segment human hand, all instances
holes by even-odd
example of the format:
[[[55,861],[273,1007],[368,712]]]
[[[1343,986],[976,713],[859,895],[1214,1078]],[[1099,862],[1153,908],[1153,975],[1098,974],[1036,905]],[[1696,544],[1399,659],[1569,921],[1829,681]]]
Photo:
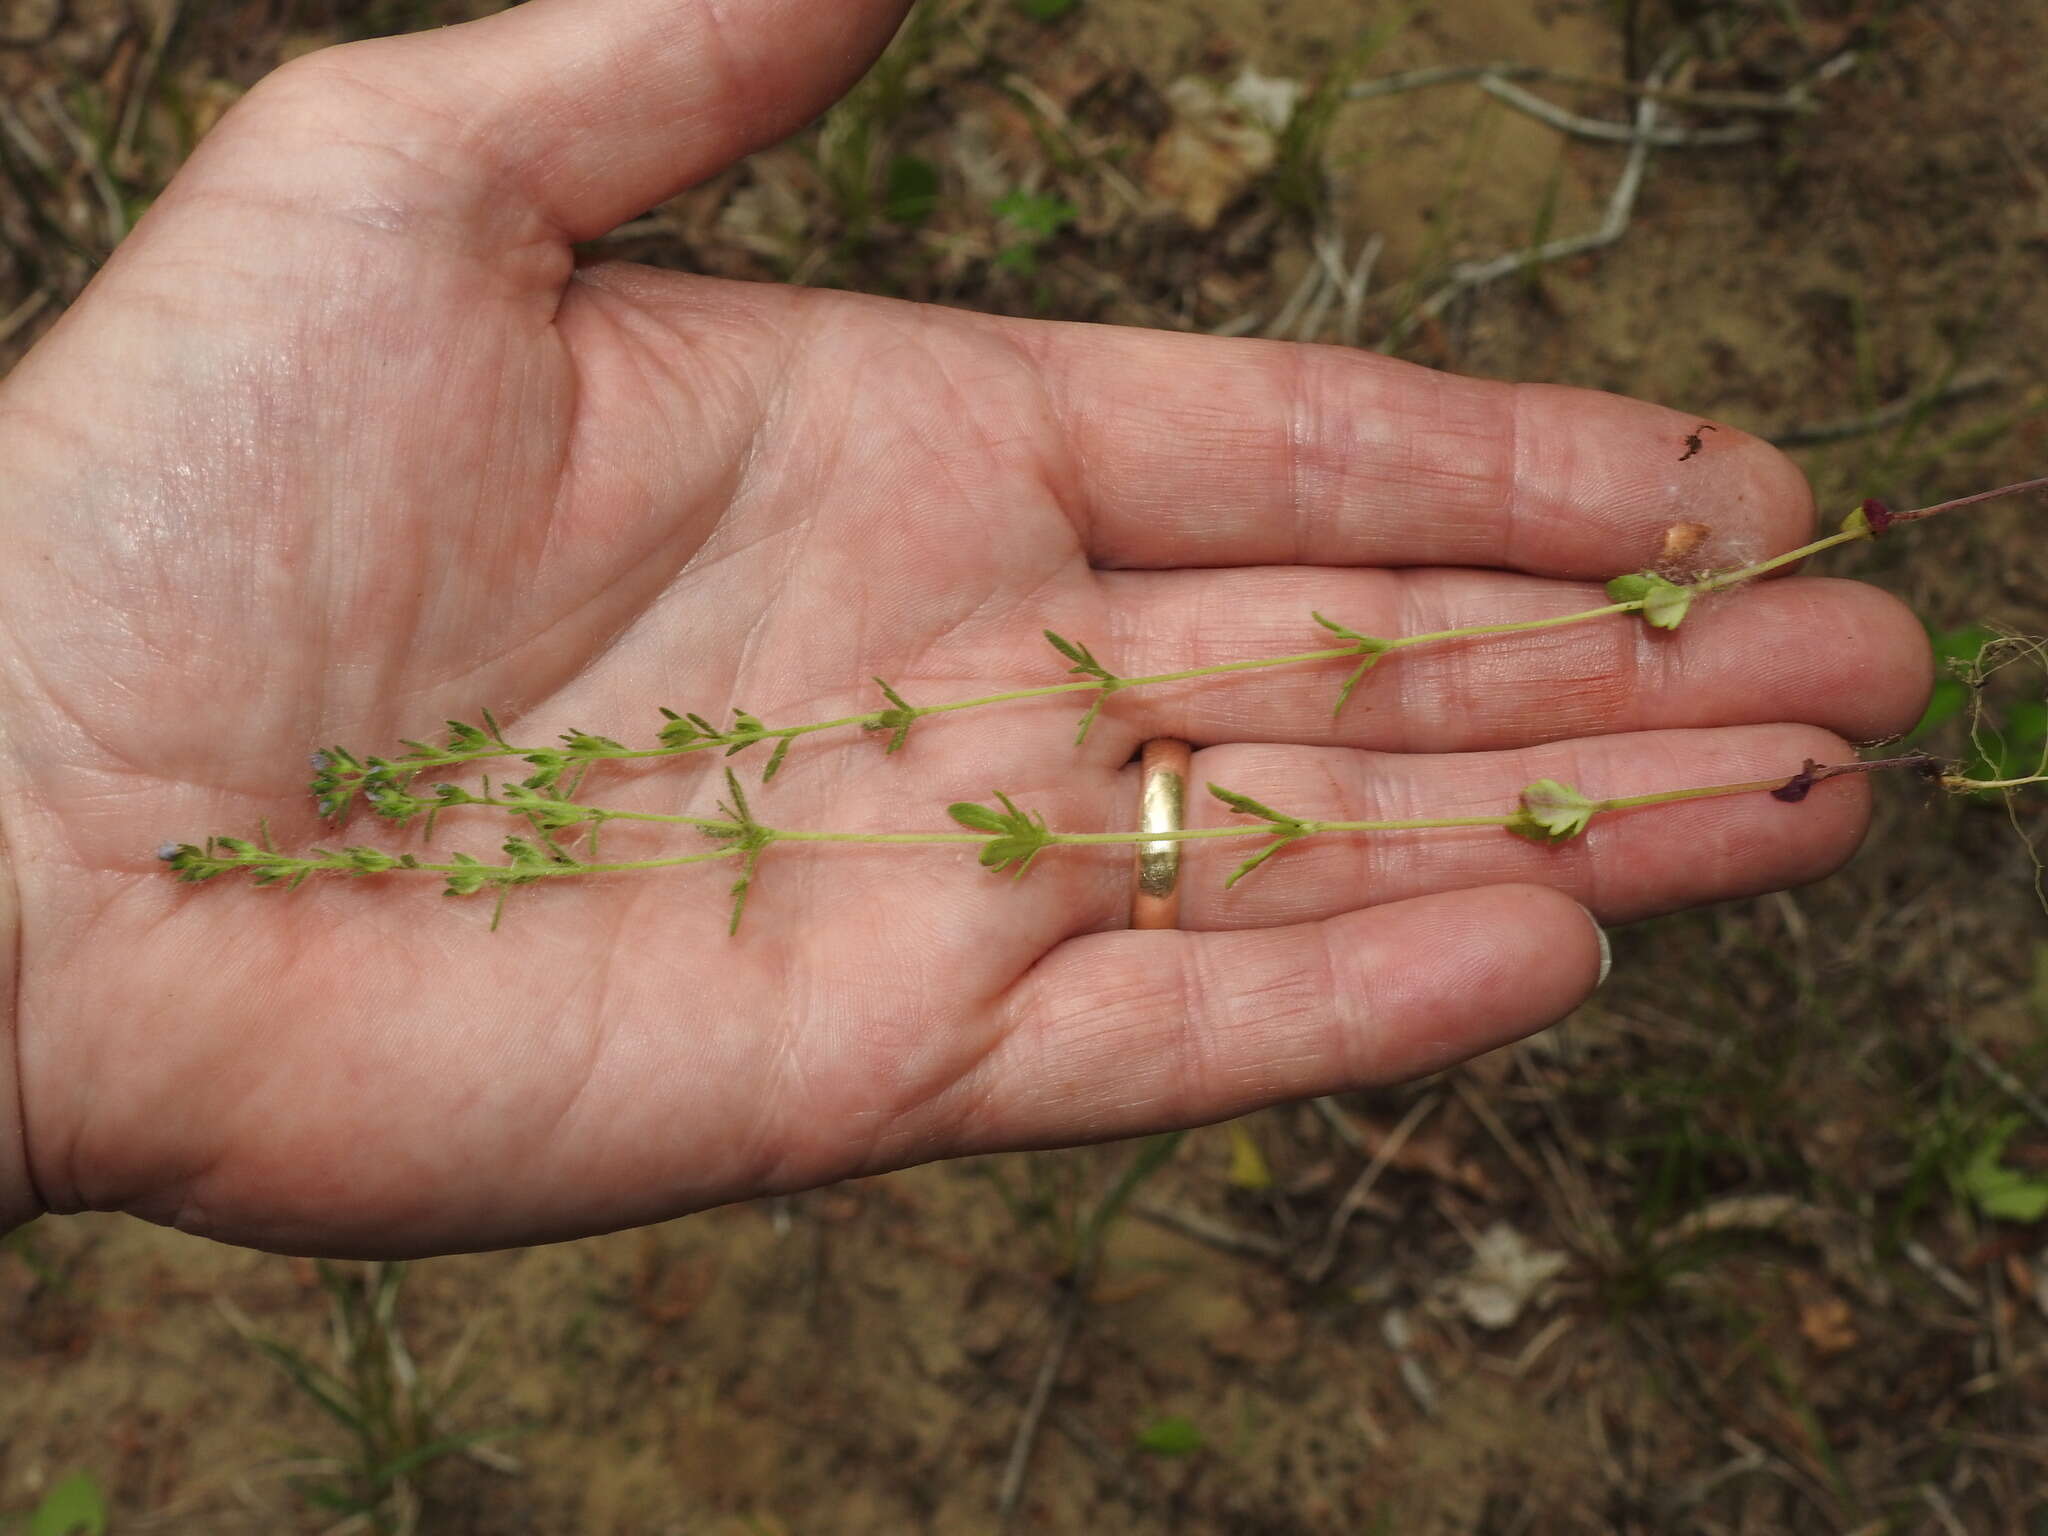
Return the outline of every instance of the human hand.
[[[331,741],[377,750],[487,706],[528,740],[569,728],[652,735],[656,705],[794,721],[873,708],[872,673],[927,702],[1056,678],[1042,628],[1077,636],[1127,674],[1312,646],[1311,608],[1388,635],[1590,607],[1600,579],[1650,563],[1669,524],[1706,522],[1725,558],[1793,548],[1813,518],[1804,481],[1772,448],[1727,429],[1681,468],[1688,416],[1592,392],[1461,380],[1355,352],[998,319],[859,297],[574,262],[571,248],[813,116],[881,46],[902,0],[536,0],[483,23],[332,50],[280,70],[221,124],[77,306],[0,388],[0,821],[15,890],[0,882],[0,957],[19,926],[13,1002],[26,1163],[0,1125],[0,1228],[38,1209],[120,1208],[230,1241],[299,1252],[399,1255],[561,1238],[947,1155],[1132,1134],[1435,1069],[1558,1019],[1596,983],[1602,923],[1810,880],[1839,864],[1862,834],[1867,788],[1852,776],[1791,807],[1757,795],[1613,819],[1563,850],[1494,835],[1327,839],[1224,894],[1228,856],[1190,845],[1184,932],[1128,932],[1129,854],[1065,849],[1015,886],[956,856],[887,848],[770,851],[739,938],[727,939],[717,873],[591,879],[520,892],[503,933],[381,881],[316,883],[288,898],[238,883],[179,887],[150,856],[161,842],[269,824],[286,846],[317,839],[301,760]],[[1918,624],[1871,588],[1794,576],[1704,604],[1676,635],[1621,621],[1412,653],[1374,671],[1333,721],[1334,667],[1121,693],[1077,752],[1062,700],[928,721],[896,757],[857,734],[802,741],[761,799],[779,824],[852,830],[939,827],[945,804],[1002,789],[1074,831],[1136,826],[1133,747],[1161,735],[1197,744],[1196,773],[1317,816],[1456,815],[1500,809],[1542,776],[1613,794],[1782,773],[1913,720],[1928,667]],[[619,780],[613,802],[708,812],[723,786],[709,753]]]

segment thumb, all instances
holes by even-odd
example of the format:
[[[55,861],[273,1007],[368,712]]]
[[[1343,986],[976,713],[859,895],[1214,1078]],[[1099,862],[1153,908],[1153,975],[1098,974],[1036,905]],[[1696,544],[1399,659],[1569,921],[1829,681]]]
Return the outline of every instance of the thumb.
[[[463,25],[325,50],[291,65],[303,79],[363,88],[373,132],[397,130],[407,156],[442,148],[460,149],[464,179],[483,178],[495,195],[513,198],[568,241],[592,238],[804,125],[850,87],[880,54],[911,0],[531,0],[499,14]]]

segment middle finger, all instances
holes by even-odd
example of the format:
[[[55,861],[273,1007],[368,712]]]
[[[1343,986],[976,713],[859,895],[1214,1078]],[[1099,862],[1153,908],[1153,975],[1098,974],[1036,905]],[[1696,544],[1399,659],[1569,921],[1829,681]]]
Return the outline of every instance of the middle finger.
[[[1346,746],[1409,752],[1496,750],[1613,732],[1794,721],[1821,726],[1860,741],[1906,730],[1924,705],[1930,657],[1924,631],[1904,604],[1867,584],[1833,579],[1797,577],[1756,583],[1697,601],[1677,631],[1656,630],[1631,613],[1523,633],[1446,640],[1382,655],[1337,716],[1331,710],[1356,661],[1340,658],[1121,690],[1105,701],[1102,725],[1123,745],[1161,735],[1205,745],[1236,741]],[[1310,615],[1319,611],[1359,632],[1384,638],[1570,614],[1607,603],[1602,587],[1495,572],[1440,569],[1369,571],[1309,567],[1263,567],[1208,571],[1101,573],[1095,633],[1071,633],[1121,676],[1140,676],[1340,646]]]

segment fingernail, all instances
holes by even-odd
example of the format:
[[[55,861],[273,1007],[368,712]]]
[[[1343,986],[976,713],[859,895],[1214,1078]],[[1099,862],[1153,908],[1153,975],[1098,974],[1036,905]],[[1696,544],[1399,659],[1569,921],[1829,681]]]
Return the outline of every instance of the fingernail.
[[[1613,958],[1611,942],[1607,933],[1589,909],[1583,909],[1593,927],[1599,947],[1600,963],[1596,988],[1607,980],[1612,968]]]

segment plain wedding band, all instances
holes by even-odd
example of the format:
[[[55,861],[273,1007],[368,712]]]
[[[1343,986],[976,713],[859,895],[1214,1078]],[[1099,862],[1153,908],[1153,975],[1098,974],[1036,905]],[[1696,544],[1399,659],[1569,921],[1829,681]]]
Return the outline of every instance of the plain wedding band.
[[[1191,758],[1191,744],[1166,737],[1144,742],[1140,756],[1141,791],[1140,830],[1150,833],[1177,832],[1183,829]],[[1167,929],[1179,927],[1182,841],[1170,839],[1138,843],[1134,855],[1134,878],[1130,922],[1132,929]]]

